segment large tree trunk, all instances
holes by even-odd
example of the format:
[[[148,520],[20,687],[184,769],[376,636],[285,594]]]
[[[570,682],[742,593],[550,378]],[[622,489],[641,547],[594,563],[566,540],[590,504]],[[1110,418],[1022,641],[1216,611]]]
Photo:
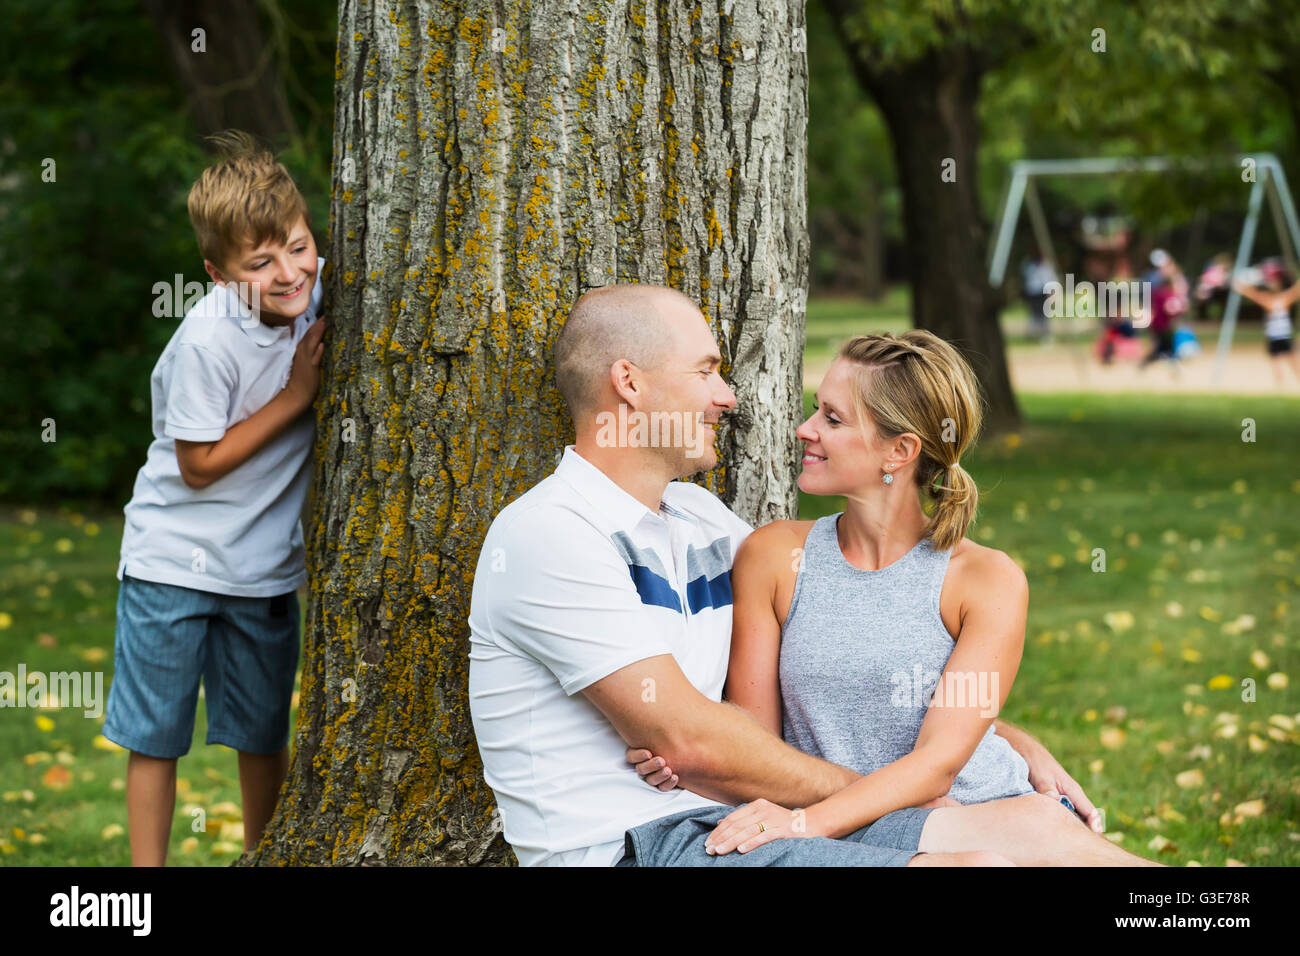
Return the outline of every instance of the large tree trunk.
[[[505,863],[513,858],[497,831],[467,708],[468,607],[476,558],[489,523],[502,507],[552,471],[571,430],[551,377],[551,346],[577,295],[616,280],[670,284],[698,300],[713,325],[740,408],[718,438],[722,463],[705,482],[753,524],[794,515],[807,258],[805,211],[806,63],[795,31],[803,22],[799,0],[735,0],[729,16],[679,0],[642,3],[552,0],[506,5],[505,21],[492,2],[409,1],[379,8],[345,1],[340,10],[328,342],[320,395],[307,629],[300,709],[289,781],[263,840],[245,863]]]
[[[978,99],[984,66],[975,50],[958,42],[937,48],[917,59],[881,67],[872,51],[852,39],[846,24],[861,4],[861,0],[824,0],[837,24],[856,77],[878,105],[890,130],[902,194],[906,257],[911,289],[913,325],[935,332],[959,348],[982,383],[989,401],[988,427],[992,432],[1013,429],[1020,425],[1020,412],[1010,381],[1004,341],[999,322],[1000,303],[986,276],[988,234],[978,202]]]
[[[255,0],[140,0],[143,9],[153,23],[174,73],[188,96],[191,117],[201,137],[229,128],[245,130],[277,148],[297,134],[274,51],[263,38]],[[195,50],[194,30],[203,30],[202,50]]]

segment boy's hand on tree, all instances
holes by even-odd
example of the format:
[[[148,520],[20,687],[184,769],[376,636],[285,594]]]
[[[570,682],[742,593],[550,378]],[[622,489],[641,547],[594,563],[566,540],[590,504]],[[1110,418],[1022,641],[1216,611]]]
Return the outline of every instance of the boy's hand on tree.
[[[284,389],[294,397],[304,410],[312,404],[319,387],[319,367],[323,354],[324,320],[319,318],[306,332],[296,347],[290,377]]]

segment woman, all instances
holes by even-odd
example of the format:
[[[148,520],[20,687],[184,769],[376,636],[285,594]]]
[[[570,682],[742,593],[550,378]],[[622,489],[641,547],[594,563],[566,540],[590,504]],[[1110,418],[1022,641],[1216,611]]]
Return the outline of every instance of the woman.
[[[968,804],[1032,793],[1026,763],[991,726],[1014,681],[1022,653],[1028,596],[1026,576],[1007,555],[964,538],[977,506],[977,488],[959,461],[980,430],[982,416],[976,379],[955,348],[927,331],[859,337],[846,342],[823,380],[815,413],[795,433],[806,444],[799,487],[808,494],[846,496],[846,511],[814,521],[781,521],[756,530],[743,544],[733,566],[733,637],[725,696],[794,746],[864,774],[859,781],[807,809],[791,810],[760,799],[741,807],[720,822],[708,841],[719,853],[751,849],[775,838],[847,835],[894,810],[948,798]],[[675,782],[670,767],[648,776],[658,757],[637,766],[648,783]],[[935,500],[932,517],[921,508],[921,493]]]

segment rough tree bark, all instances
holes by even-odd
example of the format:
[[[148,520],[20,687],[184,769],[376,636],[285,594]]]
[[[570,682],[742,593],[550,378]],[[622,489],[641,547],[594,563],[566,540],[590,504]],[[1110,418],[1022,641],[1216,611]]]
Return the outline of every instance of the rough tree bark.
[[[865,44],[852,40],[848,24],[862,6],[862,0],[823,0],[837,27],[856,77],[879,107],[891,134],[903,200],[904,240],[911,291],[913,326],[933,331],[958,346],[983,385],[989,402],[987,426],[991,432],[1019,428],[1021,417],[1006,363],[1006,346],[998,319],[1001,303],[985,276],[989,234],[978,203],[978,97],[988,59],[967,44],[954,43],[933,49],[914,60],[886,64]],[[950,159],[955,180],[947,181],[941,175]]]
[[[240,129],[257,135],[263,142],[279,146],[297,134],[273,48],[263,38],[255,0],[141,0],[142,8],[153,23],[177,79],[188,94],[190,114],[201,137],[229,128]],[[204,30],[204,52],[195,52],[193,30]]]
[[[705,481],[750,522],[761,523],[794,515],[806,278],[805,169],[806,68],[800,0],[735,0],[705,8],[680,0],[658,2],[547,0],[505,5],[429,0],[374,5],[344,0],[340,7],[327,347],[319,399],[308,611],[300,707],[289,780],[261,844],[242,860],[254,864],[495,863],[514,860],[494,823],[467,707],[468,607],[476,556],[493,515],[553,469],[571,433],[550,370],[550,349],[575,297],[616,280],[670,284],[698,300],[714,328],[740,408],[719,434],[721,464]]]

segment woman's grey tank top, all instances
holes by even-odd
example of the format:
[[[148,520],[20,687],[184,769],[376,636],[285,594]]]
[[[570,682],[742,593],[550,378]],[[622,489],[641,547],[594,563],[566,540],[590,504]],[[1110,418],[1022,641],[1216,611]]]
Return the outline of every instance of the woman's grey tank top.
[[[952,551],[936,551],[927,537],[899,560],[877,571],[858,570],[845,559],[837,537],[838,514],[816,520],[805,544],[792,600],[782,632],[779,662],[784,741],[803,751],[867,775],[912,752],[930,702],[955,643],[940,616],[940,593]],[[962,803],[974,803],[1032,792],[1024,759],[991,726],[952,785],[950,796]],[[997,709],[998,691],[988,678],[944,681],[944,693],[956,703],[976,701],[986,711]]]

